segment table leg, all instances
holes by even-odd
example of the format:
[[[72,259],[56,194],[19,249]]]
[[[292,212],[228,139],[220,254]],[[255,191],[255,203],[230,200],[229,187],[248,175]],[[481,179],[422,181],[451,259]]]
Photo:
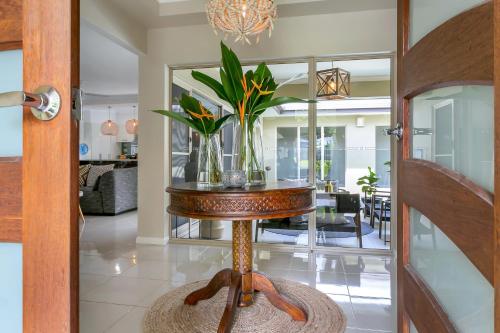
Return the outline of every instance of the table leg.
[[[256,291],[263,292],[266,297],[272,305],[285,312],[291,316],[293,320],[298,321],[307,321],[307,313],[300,306],[296,305],[291,301],[284,296],[279,294],[271,280],[264,275],[263,274],[254,272],[253,274],[253,289]]]
[[[229,287],[231,284],[231,280],[233,271],[230,269],[226,269],[217,273],[211,280],[206,287],[200,289],[195,291],[188,295],[185,299],[184,304],[191,305],[196,305],[200,300],[204,300],[209,299],[217,294],[218,291],[224,287]]]
[[[250,306],[253,302],[252,270],[253,263],[252,236],[252,221],[233,221],[232,227],[233,239],[233,244],[232,248],[233,256],[233,271],[240,273],[242,277],[241,290],[241,294],[239,302],[239,306],[242,307]]]
[[[253,262],[252,239],[252,221],[233,221],[233,243],[232,247],[233,255],[233,268],[222,270],[214,276],[207,286],[193,292],[186,297],[184,303],[190,305],[196,305],[198,301],[208,299],[214,296],[218,291],[224,287],[229,287],[226,307],[218,328],[218,333],[230,333],[236,307],[246,307],[252,305],[254,300],[253,297],[254,290],[263,293],[271,304],[290,315],[293,320],[302,321],[307,321],[307,314],[302,308],[296,305],[278,292],[271,281],[264,275],[252,271]]]

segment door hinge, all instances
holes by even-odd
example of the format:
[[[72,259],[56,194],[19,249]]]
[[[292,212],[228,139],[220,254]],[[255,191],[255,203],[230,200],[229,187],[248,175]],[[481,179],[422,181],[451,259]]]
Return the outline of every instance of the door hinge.
[[[72,91],[72,114],[75,120],[81,121],[83,117],[83,91],[79,88],[73,88]]]

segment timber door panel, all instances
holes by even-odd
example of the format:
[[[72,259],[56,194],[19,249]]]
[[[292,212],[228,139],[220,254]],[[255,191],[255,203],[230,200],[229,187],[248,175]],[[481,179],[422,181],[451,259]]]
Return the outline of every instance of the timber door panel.
[[[494,332],[494,262],[495,256],[494,205],[495,133],[495,107],[493,79],[494,39],[493,1],[472,0],[454,1],[398,0],[398,120],[403,126],[403,138],[398,144],[398,332],[406,333],[410,331],[427,332]]]
[[[0,284],[0,331],[12,333],[27,332],[78,332],[78,216],[78,126],[72,115],[72,87],[78,87],[79,2],[75,0],[1,0],[0,5],[0,93],[16,91],[34,92],[41,86],[51,86],[57,90],[61,99],[61,108],[57,117],[48,121],[37,120],[27,106],[0,107],[0,261],[1,265]]]

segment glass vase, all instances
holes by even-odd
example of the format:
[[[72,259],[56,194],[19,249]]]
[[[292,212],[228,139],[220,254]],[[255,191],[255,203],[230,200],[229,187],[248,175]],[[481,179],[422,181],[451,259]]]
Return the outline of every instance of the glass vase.
[[[248,118],[244,118],[243,124],[240,122],[235,122],[233,146],[233,159],[232,170],[244,171],[247,181],[247,185],[254,186],[266,184],[265,176],[262,137],[262,127],[260,119],[258,119],[251,124],[248,122]]]
[[[264,164],[263,137],[263,130],[262,121],[259,117],[252,123],[254,124],[249,124],[248,133],[248,145],[249,149],[248,170],[248,180],[251,185],[266,185],[266,178]]]
[[[200,187],[218,187],[223,185],[223,167],[221,154],[219,133],[207,136],[200,135],[200,142],[198,154],[198,162],[197,185]]]
[[[235,122],[233,131],[234,135],[233,142],[233,149],[232,170],[243,171],[248,183],[248,176],[247,172],[248,168],[248,123],[247,119],[244,119],[243,123],[240,121]]]

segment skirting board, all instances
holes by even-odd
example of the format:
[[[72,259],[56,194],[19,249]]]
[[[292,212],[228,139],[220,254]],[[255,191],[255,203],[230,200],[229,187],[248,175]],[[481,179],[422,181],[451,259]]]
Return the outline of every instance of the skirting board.
[[[157,237],[142,237],[138,236],[136,239],[136,243],[138,244],[157,245],[166,245],[168,242],[168,237],[163,238]]]

